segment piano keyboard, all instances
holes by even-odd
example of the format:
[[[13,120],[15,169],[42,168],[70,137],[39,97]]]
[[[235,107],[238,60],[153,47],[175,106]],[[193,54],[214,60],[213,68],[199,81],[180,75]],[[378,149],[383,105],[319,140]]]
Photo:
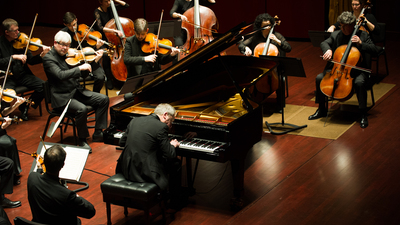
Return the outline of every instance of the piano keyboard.
[[[180,140],[178,139],[180,143],[180,147],[178,148],[192,150],[196,151],[209,152],[211,153],[218,149],[222,148],[227,143],[212,141],[203,139],[193,138],[192,139],[188,139]]]

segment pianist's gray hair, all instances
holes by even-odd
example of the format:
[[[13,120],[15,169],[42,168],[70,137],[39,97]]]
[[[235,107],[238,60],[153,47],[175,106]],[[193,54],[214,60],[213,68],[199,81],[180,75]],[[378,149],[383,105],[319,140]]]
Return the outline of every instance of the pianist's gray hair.
[[[63,31],[59,31],[56,35],[55,34],[54,41],[60,43],[60,42],[65,43],[71,43],[71,37],[68,33]]]
[[[162,103],[160,104],[155,108],[154,112],[155,114],[160,116],[164,114],[166,111],[169,115],[174,116],[175,116],[175,109],[170,105],[166,103]]]
[[[346,11],[344,12],[340,15],[338,16],[337,21],[338,22],[342,24],[346,24],[347,25],[352,24],[354,23],[356,19],[354,15],[350,12]]]

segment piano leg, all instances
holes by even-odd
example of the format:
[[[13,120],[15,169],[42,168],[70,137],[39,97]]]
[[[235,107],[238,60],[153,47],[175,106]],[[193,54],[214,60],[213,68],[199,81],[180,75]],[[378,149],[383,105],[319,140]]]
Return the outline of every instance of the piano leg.
[[[185,158],[186,164],[187,180],[188,190],[188,195],[191,196],[195,195],[196,191],[194,187],[193,188],[194,180],[192,173],[192,158],[186,157]],[[195,169],[197,172],[197,167],[199,159],[197,159],[196,165],[196,169]]]
[[[231,159],[231,167],[233,180],[234,192],[234,196],[231,200],[230,205],[232,210],[236,211],[242,209],[243,205],[243,200],[242,198],[244,194],[244,158],[242,159]]]

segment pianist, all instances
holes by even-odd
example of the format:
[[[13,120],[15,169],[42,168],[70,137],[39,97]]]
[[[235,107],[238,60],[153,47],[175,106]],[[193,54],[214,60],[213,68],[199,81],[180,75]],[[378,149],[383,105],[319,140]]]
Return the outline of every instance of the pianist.
[[[174,119],[175,110],[170,104],[159,104],[155,109],[154,113],[144,117],[139,117],[132,119],[120,141],[120,145],[125,147],[119,158],[116,169],[116,173],[122,173],[126,179],[136,182],[151,182],[157,184],[166,196],[170,196],[172,204],[176,203],[180,192],[181,181],[180,162],[176,157],[176,153],[175,148],[181,144],[175,139],[169,141],[168,132]]]
[[[142,46],[148,42],[145,42],[149,30],[147,21],[143,18],[139,18],[134,21],[134,25],[135,35],[127,38],[125,48],[124,58],[124,62],[127,68],[128,72],[127,78],[134,76],[151,72],[161,70],[161,65],[163,65],[173,61],[177,56],[179,49],[175,48],[171,48],[170,52],[164,55],[159,53],[153,55],[153,52],[148,53],[142,52]]]

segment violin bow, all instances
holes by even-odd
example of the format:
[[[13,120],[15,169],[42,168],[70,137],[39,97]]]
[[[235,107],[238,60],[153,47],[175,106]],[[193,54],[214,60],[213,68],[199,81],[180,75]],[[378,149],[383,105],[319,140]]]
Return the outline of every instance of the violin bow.
[[[24,55],[28,54],[27,53],[27,51],[29,47],[30,42],[34,28],[35,24],[37,19],[38,13],[36,13],[32,27],[30,33],[27,43]]]
[[[82,39],[83,40],[85,40],[89,32],[92,28],[93,26],[96,22],[96,19],[89,28],[88,31],[88,33],[87,31]]]
[[[2,87],[0,88],[3,89],[4,89],[6,82],[9,72],[12,60],[12,56],[10,56],[9,62],[7,68],[7,70],[6,70],[4,78]],[[3,90],[1,90],[0,95],[0,99],[1,99],[3,94]],[[1,107],[1,100],[0,102],[0,109]]]
[[[77,33],[77,29],[74,29],[74,31],[79,47],[84,60],[85,64],[88,64],[83,51],[82,44],[81,46],[81,41],[80,41]],[[92,72],[89,72],[89,74],[92,78],[93,76]]]
[[[158,30],[156,42],[155,48],[154,55],[156,55],[158,44],[159,37],[160,33],[161,26],[163,15],[164,9],[162,9],[160,20]]]

